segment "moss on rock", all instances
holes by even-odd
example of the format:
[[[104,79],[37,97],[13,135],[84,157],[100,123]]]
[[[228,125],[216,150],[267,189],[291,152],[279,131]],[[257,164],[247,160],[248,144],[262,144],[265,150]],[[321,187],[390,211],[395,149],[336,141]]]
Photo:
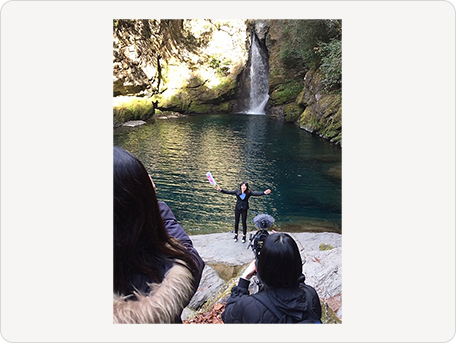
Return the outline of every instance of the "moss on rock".
[[[295,103],[291,103],[284,106],[283,111],[285,121],[290,122],[295,122],[299,117],[302,113],[303,111],[302,107]]]
[[[321,127],[318,121],[314,115],[311,109],[312,108],[308,106],[301,115],[299,119],[299,123],[300,127],[310,132],[319,131]]]
[[[272,93],[270,97],[274,104],[278,105],[290,103],[294,103],[297,97],[300,93],[302,89],[302,84],[298,79],[293,81],[289,82],[279,85]]]
[[[321,94],[315,97],[317,99],[310,104],[308,103],[306,108],[299,118],[299,123],[301,127],[311,132],[318,132],[321,136],[331,140],[332,142],[341,143],[342,137],[342,118],[341,97],[341,93],[335,93],[331,94]],[[302,103],[304,102],[301,98],[298,103]]]
[[[322,251],[330,250],[334,249],[334,247],[328,244],[322,243],[319,246],[319,250]]]
[[[213,112],[216,113],[226,113],[230,112],[231,104],[231,103],[229,100],[218,105],[214,105],[212,109]]]
[[[199,104],[191,103],[187,110],[188,113],[195,113],[200,114],[211,113],[212,111],[212,105],[210,104]]]
[[[124,123],[131,120],[146,120],[150,118],[154,113],[154,106],[153,102],[151,98],[124,97],[117,99],[116,103],[113,107],[113,121],[114,127],[119,126]]]

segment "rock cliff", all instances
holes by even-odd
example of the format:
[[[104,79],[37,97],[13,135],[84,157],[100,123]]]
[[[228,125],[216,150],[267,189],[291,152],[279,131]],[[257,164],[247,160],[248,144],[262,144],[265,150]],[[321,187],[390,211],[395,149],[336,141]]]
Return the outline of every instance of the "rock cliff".
[[[273,116],[292,123],[298,123],[301,128],[330,140],[337,144],[342,144],[342,122],[341,89],[328,90],[324,82],[321,69],[307,66],[297,54],[286,53],[287,31],[284,27],[287,21],[271,20],[269,32],[267,39],[267,45],[269,52],[270,76],[270,92],[269,113]]]
[[[179,56],[173,55],[167,60],[159,58],[149,63],[141,62],[141,54],[133,52],[131,46],[114,49],[114,79],[113,83],[114,107],[114,127],[128,120],[146,120],[153,114],[160,111],[171,111],[188,114],[209,113],[228,113],[237,111],[238,79],[246,64],[248,53],[246,49],[246,33],[244,20],[217,21],[213,20],[191,20],[186,22],[186,29],[192,33],[191,37],[195,40],[208,40],[205,44],[201,44],[195,51],[186,50]]]

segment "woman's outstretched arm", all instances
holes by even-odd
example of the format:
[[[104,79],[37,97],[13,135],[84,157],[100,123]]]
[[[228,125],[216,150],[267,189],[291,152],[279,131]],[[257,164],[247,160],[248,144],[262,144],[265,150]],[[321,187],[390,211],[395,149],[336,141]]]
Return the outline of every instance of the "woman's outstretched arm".
[[[272,190],[268,189],[262,192],[253,192],[252,190],[251,195],[254,196],[259,196],[266,195],[271,193],[271,191]]]
[[[225,194],[236,194],[236,190],[232,191],[230,191],[222,189],[217,185],[217,190]]]

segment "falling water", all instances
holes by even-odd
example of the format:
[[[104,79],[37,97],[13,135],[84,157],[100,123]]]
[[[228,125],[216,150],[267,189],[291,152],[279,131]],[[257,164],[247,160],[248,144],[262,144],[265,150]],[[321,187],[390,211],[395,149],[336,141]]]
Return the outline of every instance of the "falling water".
[[[269,98],[268,92],[269,86],[269,70],[267,58],[262,53],[260,43],[255,33],[252,33],[251,59],[250,68],[250,97],[249,108],[247,112],[249,114],[265,114],[264,109]]]

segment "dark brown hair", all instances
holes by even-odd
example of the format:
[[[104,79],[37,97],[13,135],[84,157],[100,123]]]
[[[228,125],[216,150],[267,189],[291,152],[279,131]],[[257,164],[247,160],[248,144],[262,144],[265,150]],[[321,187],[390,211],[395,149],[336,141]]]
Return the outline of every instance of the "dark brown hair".
[[[169,235],[162,220],[156,194],[148,173],[142,163],[132,154],[118,147],[114,147],[114,289],[115,293],[127,295],[133,292],[132,279],[138,275],[143,275],[155,282],[161,282],[163,278],[163,266],[176,260],[183,261],[195,276],[197,268],[192,256],[180,242]]]

